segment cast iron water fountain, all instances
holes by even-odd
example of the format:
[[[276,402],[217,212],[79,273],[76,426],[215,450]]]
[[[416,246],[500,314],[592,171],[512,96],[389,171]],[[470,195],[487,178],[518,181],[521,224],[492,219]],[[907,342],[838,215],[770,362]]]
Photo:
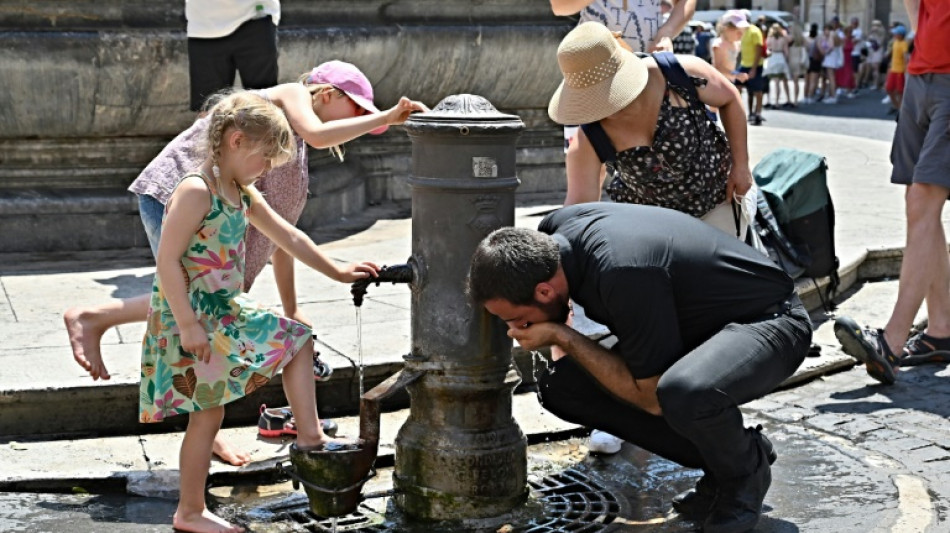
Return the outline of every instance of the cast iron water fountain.
[[[412,255],[407,264],[386,268],[374,282],[407,282],[411,289],[411,348],[403,371],[361,396],[360,439],[352,449],[304,451],[292,449],[290,474],[305,485],[313,513],[327,518],[352,513],[360,502],[360,489],[371,474],[379,443],[380,401],[403,387],[408,388],[411,400],[410,416],[396,436],[394,502],[408,517],[421,520],[489,519],[507,513],[524,502],[528,496],[526,439],[512,416],[512,392],[521,380],[511,359],[511,343],[504,324],[471,305],[464,290],[469,261],[478,243],[492,230],[514,224],[514,193],[519,183],[515,170],[515,141],[524,127],[519,117],[498,112],[485,98],[472,95],[456,95],[445,98],[433,111],[413,116],[405,125],[412,141]],[[353,286],[354,304],[360,306],[370,282],[359,282]]]

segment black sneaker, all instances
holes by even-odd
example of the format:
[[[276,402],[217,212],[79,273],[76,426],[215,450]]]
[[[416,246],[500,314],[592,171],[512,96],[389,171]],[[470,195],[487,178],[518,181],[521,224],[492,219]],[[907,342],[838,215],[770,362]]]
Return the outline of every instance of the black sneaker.
[[[880,382],[890,385],[896,381],[897,370],[900,365],[900,359],[892,353],[884,339],[883,329],[860,328],[854,320],[846,316],[842,316],[835,319],[834,332],[845,353],[864,363],[869,375]]]
[[[695,487],[674,496],[671,502],[673,509],[680,514],[690,518],[699,519],[705,519],[711,510],[718,492],[718,486],[711,474],[707,473],[696,483]]]
[[[744,533],[753,529],[761,516],[762,504],[772,481],[769,460],[769,452],[766,446],[767,439],[759,433],[759,438],[755,440],[756,444],[758,466],[752,473],[746,476],[724,482],[720,485],[718,495],[703,528],[703,533]]]

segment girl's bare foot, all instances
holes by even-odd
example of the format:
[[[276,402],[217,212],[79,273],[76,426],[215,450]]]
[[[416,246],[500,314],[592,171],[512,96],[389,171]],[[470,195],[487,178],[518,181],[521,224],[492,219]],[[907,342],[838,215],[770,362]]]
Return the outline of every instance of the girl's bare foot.
[[[236,466],[243,466],[249,463],[251,460],[250,454],[244,451],[235,448],[222,437],[218,434],[213,443],[213,453],[221,460],[226,463]]]
[[[180,531],[194,533],[244,533],[244,528],[231,524],[211,512],[205,508],[201,514],[186,514],[177,510],[173,518],[173,529]]]
[[[100,342],[105,330],[96,325],[93,317],[82,308],[75,307],[67,310],[63,317],[68,334],[74,358],[78,364],[88,372],[94,380],[102,379],[109,380],[111,376],[103,363],[100,348]]]

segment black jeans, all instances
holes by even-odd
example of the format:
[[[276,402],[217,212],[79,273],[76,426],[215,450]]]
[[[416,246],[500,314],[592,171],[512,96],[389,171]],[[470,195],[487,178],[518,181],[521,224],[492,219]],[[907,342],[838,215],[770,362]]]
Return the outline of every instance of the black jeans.
[[[261,18],[249,20],[240,26],[231,34],[225,37],[210,39],[188,38],[188,48],[190,89],[190,103],[192,111],[200,111],[207,97],[219,91],[233,86],[236,72],[240,74],[243,89],[265,89],[277,85],[278,77],[278,63],[277,30],[270,16]]]
[[[806,356],[811,342],[812,328],[807,312],[796,298],[789,310],[744,323],[731,323],[695,349],[686,354],[662,374],[656,392],[664,415],[654,416],[608,393],[581,367],[568,356],[552,364],[549,371],[539,377],[539,397],[544,407],[564,420],[606,431],[638,446],[687,467],[703,469],[719,480],[728,480],[748,475],[759,465],[752,433],[744,427],[739,405],[761,397],[770,392],[796,370]]]

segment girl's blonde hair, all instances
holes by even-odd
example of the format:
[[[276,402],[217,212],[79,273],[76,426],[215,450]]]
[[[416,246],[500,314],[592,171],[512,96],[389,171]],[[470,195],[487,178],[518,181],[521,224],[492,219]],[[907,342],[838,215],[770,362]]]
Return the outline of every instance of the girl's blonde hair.
[[[773,23],[769,29],[769,37],[780,37],[784,35],[784,30],[782,26],[778,23]]]
[[[257,94],[245,90],[221,95],[209,112],[209,125],[205,148],[215,162],[219,156],[221,143],[228,128],[234,128],[242,132],[255,146],[255,150],[271,162],[272,168],[282,165],[293,159],[296,153],[296,145],[291,128],[283,112],[276,105]]]
[[[336,90],[345,95],[344,93],[332,85],[327,83],[311,83],[310,78],[311,72],[304,72],[298,79],[298,82],[304,84],[311,95],[311,99],[318,95]],[[329,147],[330,153],[342,162],[344,159],[344,152],[341,145],[336,145]]]

